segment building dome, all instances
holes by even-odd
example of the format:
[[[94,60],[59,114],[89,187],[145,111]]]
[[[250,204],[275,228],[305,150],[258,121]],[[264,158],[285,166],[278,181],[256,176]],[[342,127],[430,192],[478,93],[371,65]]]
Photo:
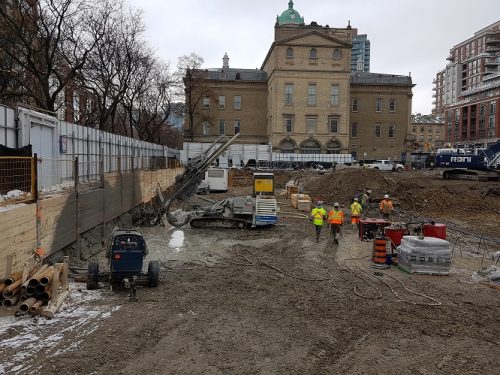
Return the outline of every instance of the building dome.
[[[279,25],[294,24],[303,24],[304,22],[304,18],[300,16],[300,15],[297,11],[293,9],[293,2],[294,1],[290,0],[288,4],[288,9],[283,12],[282,12],[281,16],[277,16],[277,22]]]

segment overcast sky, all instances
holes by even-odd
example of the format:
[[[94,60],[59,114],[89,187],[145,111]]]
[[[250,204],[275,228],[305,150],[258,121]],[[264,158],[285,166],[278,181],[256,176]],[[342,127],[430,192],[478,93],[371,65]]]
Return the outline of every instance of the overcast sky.
[[[312,21],[332,27],[347,27],[348,19],[360,34],[367,34],[371,44],[371,72],[411,75],[415,86],[413,90],[413,113],[430,113],[432,108],[432,82],[437,72],[445,67],[450,49],[455,45],[473,36],[475,32],[499,20],[500,14],[500,0],[397,0],[295,0],[294,7],[308,24]],[[135,7],[143,10],[147,28],[146,37],[160,57],[175,67],[178,57],[193,52],[204,58],[204,68],[222,67],[222,57],[226,51],[230,57],[229,66],[235,68],[260,68],[274,37],[274,26],[277,15],[282,13],[288,6],[288,0],[125,0]]]

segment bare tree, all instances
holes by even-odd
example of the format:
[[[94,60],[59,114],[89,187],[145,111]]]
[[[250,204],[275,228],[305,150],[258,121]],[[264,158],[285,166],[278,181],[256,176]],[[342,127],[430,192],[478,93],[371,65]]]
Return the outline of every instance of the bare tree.
[[[188,123],[188,128],[185,134],[190,140],[194,140],[195,131],[205,121],[213,125],[213,119],[209,111],[202,111],[203,102],[203,98],[207,97],[209,98],[213,96],[213,92],[209,87],[207,83],[207,72],[200,69],[203,62],[203,58],[193,53],[189,55],[185,55],[178,58],[178,62],[176,75],[178,86],[183,89],[185,101],[185,111]]]
[[[10,103],[26,102],[50,111],[55,111],[58,96],[77,76],[85,64],[90,52],[106,33],[107,14],[95,14],[93,1],[87,0],[24,0],[4,2],[0,8],[0,71],[4,77],[3,83],[0,87],[0,100]]]
[[[129,110],[129,118],[140,139],[148,141],[161,143],[163,137],[164,139],[164,128],[168,127],[168,119],[172,110],[173,84],[173,80],[170,74],[168,65],[159,63],[153,60],[149,60],[152,68],[148,69],[149,64],[144,64],[144,75],[136,78],[140,78],[138,82],[137,91],[130,94],[135,96],[135,100],[130,100],[133,96],[129,97],[129,101],[127,105]]]
[[[112,9],[107,19],[109,26],[105,35],[100,39],[91,53],[80,77],[81,85],[93,94],[97,108],[95,121],[101,129],[111,130],[111,132],[124,131],[123,127],[117,130],[116,120],[119,108],[130,85],[133,77],[140,69],[143,63],[145,43],[142,38],[144,27],[141,12],[124,8],[123,1],[113,2]]]

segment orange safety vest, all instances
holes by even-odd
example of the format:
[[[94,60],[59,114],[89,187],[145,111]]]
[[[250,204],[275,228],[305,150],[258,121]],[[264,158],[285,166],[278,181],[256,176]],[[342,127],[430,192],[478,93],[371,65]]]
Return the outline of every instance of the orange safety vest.
[[[386,214],[391,214],[393,210],[393,206],[392,201],[388,199],[385,199],[380,202],[380,211],[381,211]]]
[[[344,220],[344,215],[343,211],[339,210],[337,211],[333,209],[329,212],[328,216],[328,220],[330,224],[338,224],[342,225]]]

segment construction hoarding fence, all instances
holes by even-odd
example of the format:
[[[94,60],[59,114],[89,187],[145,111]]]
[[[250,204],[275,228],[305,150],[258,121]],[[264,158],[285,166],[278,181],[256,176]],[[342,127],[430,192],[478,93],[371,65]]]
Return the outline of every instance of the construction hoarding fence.
[[[4,276],[1,271],[10,258],[14,272],[21,268],[27,260],[41,256],[47,256],[73,243],[78,243],[81,233],[101,225],[104,234],[106,223],[142,204],[147,204],[155,198],[158,188],[164,191],[175,183],[175,177],[183,172],[179,159],[179,151],[163,146],[74,124],[59,121],[52,116],[21,107],[14,109],[0,105],[0,154],[5,157],[0,159],[0,223],[2,240],[0,244],[0,279]]]

